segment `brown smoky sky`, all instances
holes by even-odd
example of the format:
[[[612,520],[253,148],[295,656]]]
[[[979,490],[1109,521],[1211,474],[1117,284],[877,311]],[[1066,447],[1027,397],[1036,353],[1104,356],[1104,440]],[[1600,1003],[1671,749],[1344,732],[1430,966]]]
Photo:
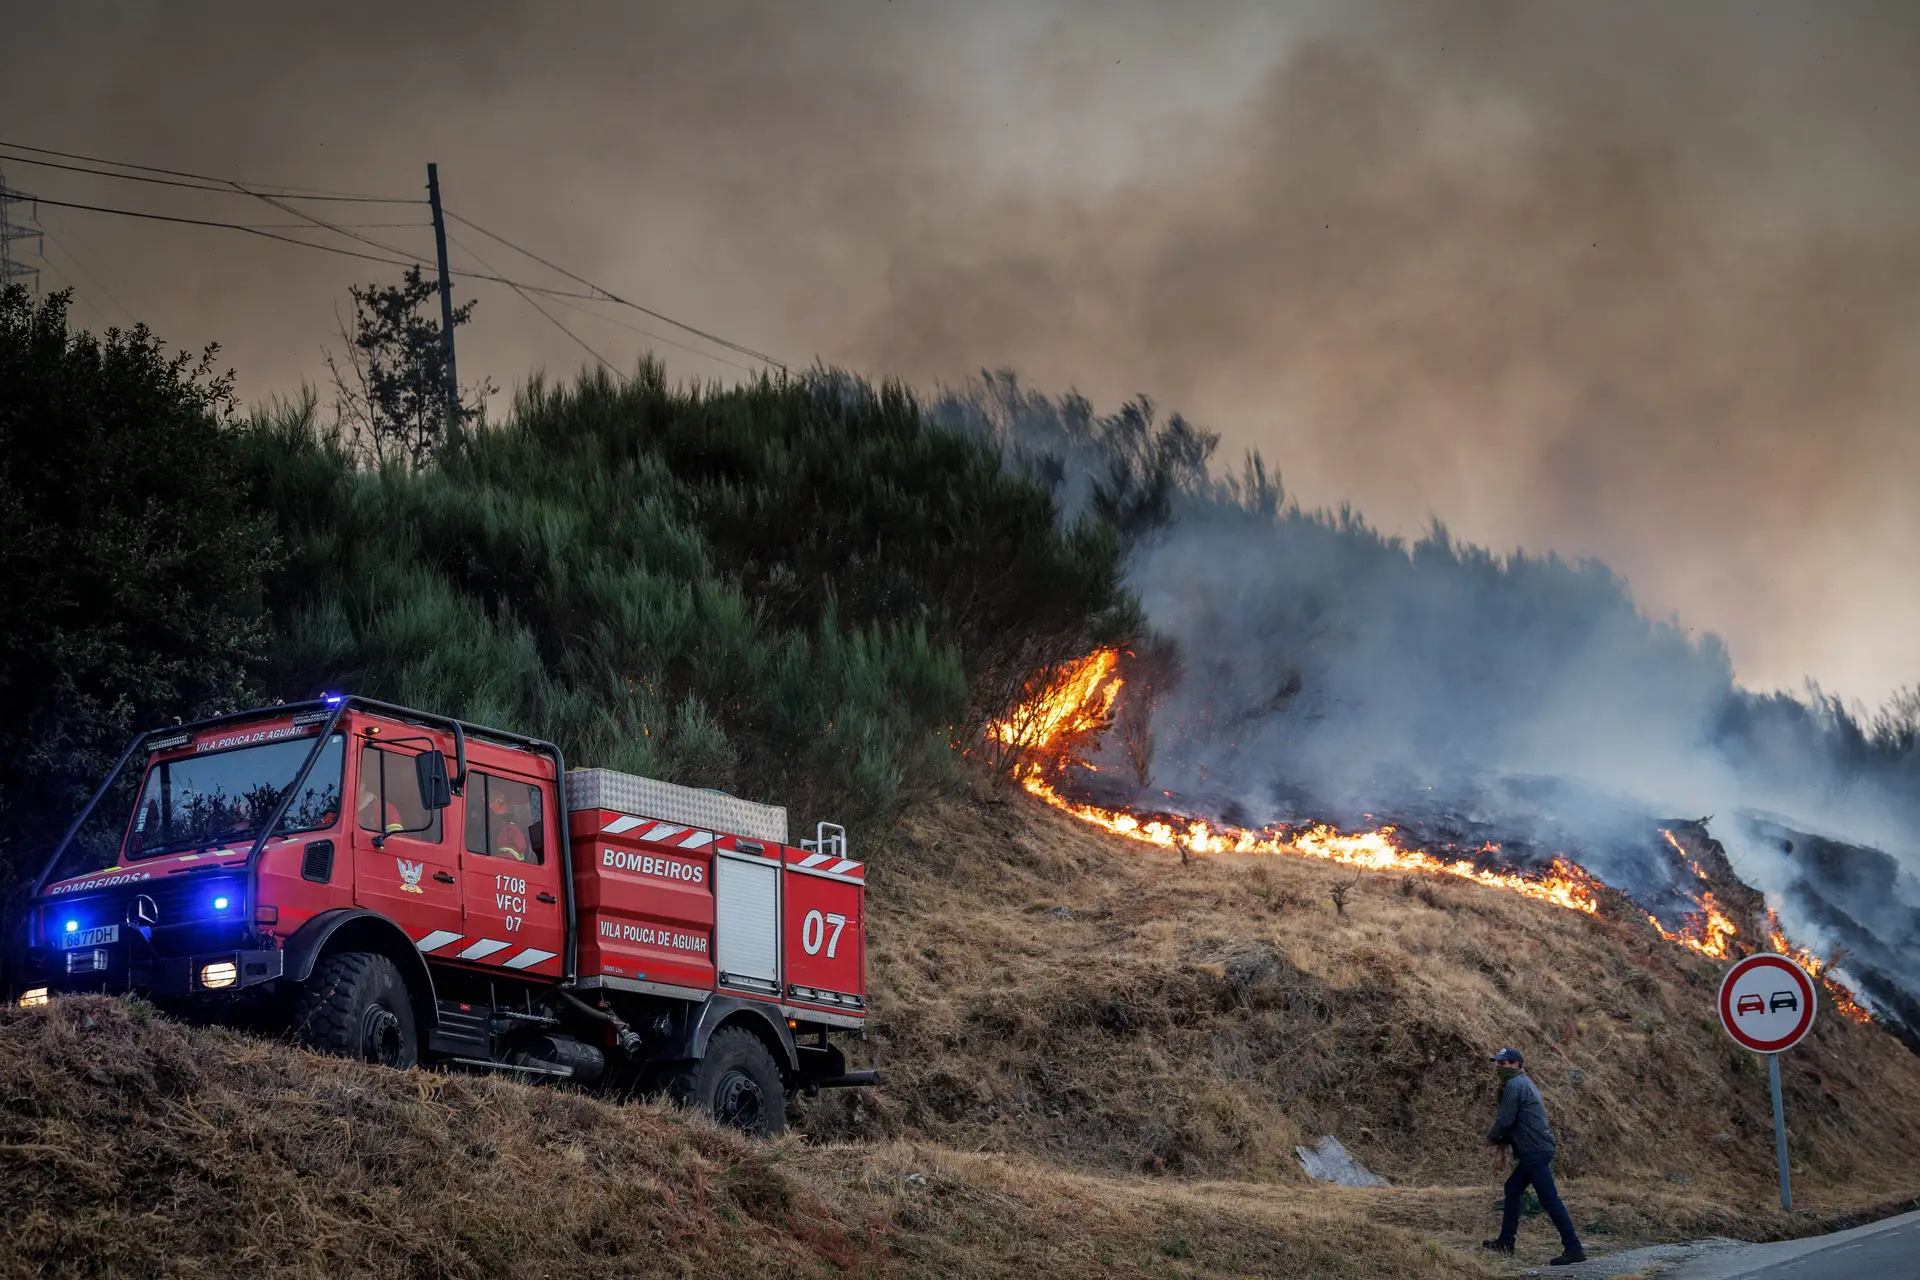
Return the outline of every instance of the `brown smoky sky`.
[[[1920,7],[1908,6],[1433,3],[1395,5],[847,4],[255,6],[66,4],[11,8],[0,56],[0,139],[261,183],[418,197],[434,159],[451,209],[621,294],[802,367],[817,360],[931,387],[1006,366],[1045,390],[1079,389],[1107,407],[1139,391],[1222,432],[1225,456],[1258,447],[1308,507],[1350,502],[1385,529],[1418,534],[1432,519],[1491,547],[1601,557],[1628,578],[1648,612],[1724,636],[1747,683],[1794,686],[1805,676],[1872,703],[1920,672]],[[317,384],[350,284],[398,272],[244,235],[45,206],[47,287],[74,286],[76,319],[94,328],[141,319],[179,346],[219,340],[253,401]],[[507,289],[478,283],[479,313],[461,336],[461,373],[513,387],[539,368],[563,377],[594,357]],[[9,185],[50,198],[300,231],[282,211],[244,197],[95,178],[0,158]],[[620,370],[651,347],[683,378],[737,379],[704,340],[605,304],[548,305],[555,318]],[[420,206],[306,206],[418,255],[432,246]],[[559,285],[540,265],[456,222],[454,264]]]

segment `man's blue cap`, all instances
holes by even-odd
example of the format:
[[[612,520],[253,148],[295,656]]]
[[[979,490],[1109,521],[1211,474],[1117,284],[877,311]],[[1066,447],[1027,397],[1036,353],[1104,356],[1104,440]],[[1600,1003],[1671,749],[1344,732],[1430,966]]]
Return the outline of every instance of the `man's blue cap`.
[[[1520,1065],[1524,1063],[1523,1055],[1516,1049],[1509,1047],[1504,1047],[1491,1057],[1491,1061],[1497,1063],[1509,1063]]]

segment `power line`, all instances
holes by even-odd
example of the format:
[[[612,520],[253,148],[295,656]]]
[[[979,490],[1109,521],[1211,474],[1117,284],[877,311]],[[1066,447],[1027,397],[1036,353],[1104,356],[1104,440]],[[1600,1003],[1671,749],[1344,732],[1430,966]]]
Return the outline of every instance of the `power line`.
[[[39,204],[154,221],[240,231],[267,239],[354,258],[402,267],[424,265],[424,260],[417,257],[406,259],[381,258],[351,250],[275,234],[246,224],[186,217],[35,197]],[[0,188],[0,197],[15,194]],[[390,248],[391,252],[405,254],[405,250]]]
[[[99,165],[104,165],[212,184],[216,190],[244,189],[231,180],[203,174],[101,158],[22,144],[0,141],[0,148],[52,156]],[[290,199],[355,203],[426,204],[422,199],[362,195],[327,191],[319,189],[286,187],[279,184],[250,184],[262,188],[275,188],[275,193]],[[136,175],[100,172],[99,176],[115,177],[130,180],[145,180]],[[24,159],[24,163],[42,163]]]
[[[224,194],[232,194],[232,189],[224,184],[216,185],[209,182],[190,181],[139,174],[123,173],[14,155],[4,157],[9,162],[130,181]],[[12,147],[12,144],[0,144],[0,148]]]
[[[785,372],[788,368],[784,363],[759,351],[688,324],[624,298],[483,227],[447,208],[447,215],[513,250],[593,291],[588,300],[604,300],[628,307],[651,317]]]
[[[372,203],[421,203],[425,201],[328,193],[298,194],[288,191],[270,194],[241,183],[183,171],[114,161],[0,141],[0,147],[128,168],[209,184],[195,189],[250,196],[303,221],[290,224],[254,224],[180,216],[72,201],[39,199],[45,205],[144,220],[238,231],[270,240],[388,266],[426,267],[424,255],[358,233],[356,227],[408,227],[422,224],[357,224],[333,222],[281,201],[319,199]],[[451,271],[454,276],[507,285],[602,364],[611,365],[556,318],[532,300],[533,293],[566,306],[567,300],[611,302],[634,310],[721,347],[785,372],[788,366],[776,358],[626,299],[491,231],[448,209],[447,215],[584,287],[590,292],[582,293],[517,281],[497,273],[468,246],[461,245],[487,272]],[[275,233],[281,229],[295,229],[307,224],[392,255],[386,257]],[[751,374],[746,366],[575,305],[571,309]],[[101,176],[149,181],[137,175],[78,169]],[[0,199],[11,194],[0,184]],[[191,186],[183,181],[165,185]]]
[[[361,229],[430,229],[432,224],[428,222],[376,222],[374,223],[341,223],[337,226]],[[262,229],[305,229],[314,225],[311,221],[303,221],[296,222],[260,223],[249,223],[235,224],[249,230]]]
[[[624,384],[628,380],[603,357],[556,318],[536,303],[524,289],[510,281],[505,281],[525,302],[583,349]],[[493,272],[494,268],[476,252],[455,237],[448,235],[450,239],[464,252],[475,259],[486,271]]]
[[[385,258],[340,247],[277,234],[250,224],[194,218],[76,202],[31,197],[40,204],[144,220],[238,231],[278,242],[385,265],[405,267],[427,266],[425,258],[398,247],[378,245],[401,257]],[[536,285],[515,282],[501,276],[465,271],[453,271],[456,276],[521,287],[544,296],[590,299],[592,295],[564,292]],[[21,194],[0,186],[0,196]]]
[[[0,186],[0,195],[32,199],[43,205],[174,224],[240,231],[274,241],[385,265],[407,267],[428,265],[426,259],[403,248],[367,241],[401,257],[385,258],[340,247],[276,234],[253,224],[194,218],[39,197],[23,197],[21,193]],[[610,297],[603,292],[580,293],[514,280],[501,275],[455,269],[450,273],[455,276],[505,285],[553,299],[575,299],[585,301],[625,301]],[[317,224],[321,229],[332,230],[342,224]],[[755,355],[783,368],[778,361]]]
[[[348,229],[345,224],[334,223],[284,203],[278,198],[249,190],[236,181],[233,188],[264,202],[274,208],[341,236],[396,255],[407,256],[409,252],[401,247],[388,244]]]
[[[80,291],[72,278],[49,260],[45,259],[43,254],[44,270],[52,273],[60,278],[66,288],[72,291],[76,299],[97,317],[104,329],[112,329],[112,323],[99,306]]]
[[[751,367],[704,350],[689,345],[589,309],[562,297],[549,295],[549,300],[577,313],[624,329],[636,334],[752,375],[754,371]]]
[[[225,195],[242,195],[256,199],[266,199],[255,187],[228,180],[186,181],[135,174],[121,173],[18,156],[2,156],[9,162],[56,169],[83,174],[161,185]],[[429,223],[409,222],[374,222],[370,223],[342,223],[337,226],[370,229],[427,227]],[[308,219],[298,223],[242,224],[249,229],[260,228],[295,229],[314,224],[316,220]],[[288,199],[350,199],[344,196],[310,197],[287,195]],[[17,145],[0,143],[0,150]],[[420,201],[395,203],[426,203]]]
[[[130,324],[138,325],[138,321],[130,310],[105,286],[72,248],[51,230],[43,227],[45,234],[66,256],[69,260],[127,319]],[[96,314],[100,314],[98,307],[92,307]],[[100,319],[105,320],[104,314]]]

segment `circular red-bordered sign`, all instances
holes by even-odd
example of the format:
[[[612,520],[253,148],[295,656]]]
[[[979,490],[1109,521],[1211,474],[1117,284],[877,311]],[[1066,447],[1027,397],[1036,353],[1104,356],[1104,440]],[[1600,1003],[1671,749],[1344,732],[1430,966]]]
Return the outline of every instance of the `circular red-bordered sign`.
[[[1770,953],[1753,955],[1736,963],[1723,979],[1718,1000],[1720,1018],[1729,1035],[1742,1046],[1758,1053],[1774,1054],[1790,1048],[1805,1036],[1813,1024],[1817,1002],[1813,980],[1801,966],[1788,957]]]

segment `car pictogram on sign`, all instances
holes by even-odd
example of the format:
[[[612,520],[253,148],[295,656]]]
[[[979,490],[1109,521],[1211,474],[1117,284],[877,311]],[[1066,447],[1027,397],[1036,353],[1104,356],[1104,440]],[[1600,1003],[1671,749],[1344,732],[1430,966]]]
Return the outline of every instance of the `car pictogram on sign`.
[[[1781,1009],[1797,1010],[1799,1006],[1796,995],[1789,991],[1775,991],[1771,996],[1769,1007],[1770,1011],[1777,1011]]]
[[[1743,1015],[1749,1013],[1762,1013],[1766,1011],[1765,1001],[1758,994],[1750,994],[1741,997],[1737,1004],[1736,1014]]]

